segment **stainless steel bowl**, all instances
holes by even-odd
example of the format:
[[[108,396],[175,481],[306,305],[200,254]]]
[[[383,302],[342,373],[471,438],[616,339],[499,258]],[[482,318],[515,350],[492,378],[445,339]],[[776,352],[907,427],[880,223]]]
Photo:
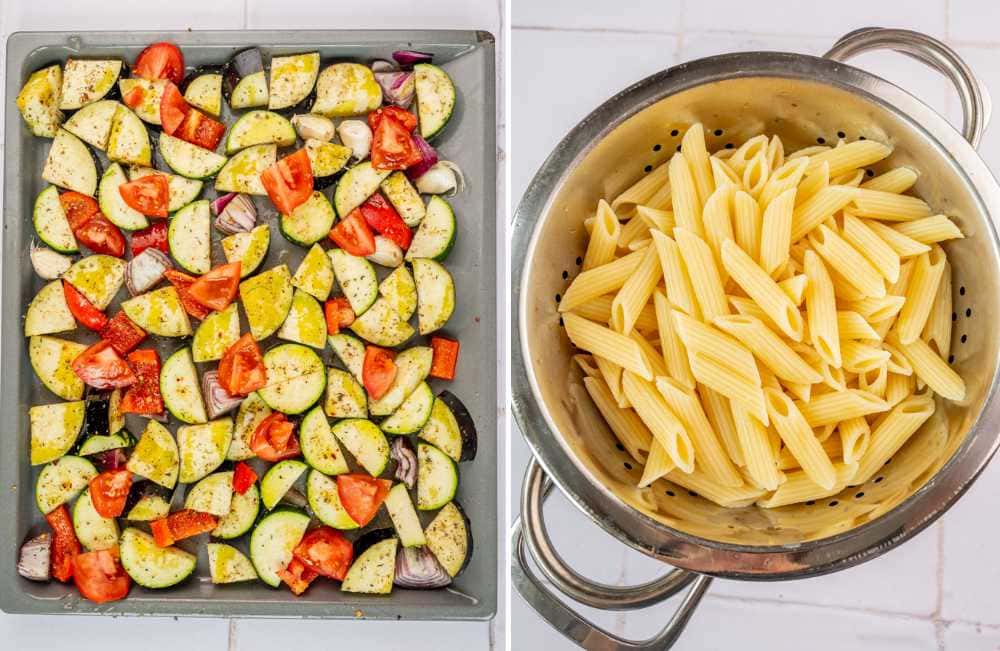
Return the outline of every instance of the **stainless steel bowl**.
[[[945,44],[917,32],[871,28],[845,35],[824,58],[794,54],[761,52],[717,56],[683,64],[644,79],[605,102],[571,131],[539,170],[517,209],[513,243],[514,294],[513,389],[515,415],[534,454],[523,488],[520,522],[514,528],[514,582],[520,592],[539,613],[577,643],[595,649],[669,648],[714,577],[756,580],[779,580],[827,573],[851,567],[899,545],[933,522],[967,489],[997,449],[1000,407],[995,399],[999,341],[992,329],[1000,306],[998,242],[990,215],[1000,215],[1000,188],[975,149],[989,116],[989,98],[964,62]],[[823,502],[776,509],[724,509],[663,482],[637,490],[638,469],[631,469],[583,387],[571,356],[574,350],[560,328],[555,295],[565,289],[564,272],[574,275],[586,243],[583,222],[600,198],[610,199],[634,182],[648,165],[656,166],[671,156],[686,125],[698,121],[723,135],[710,135],[710,149],[763,132],[778,134],[789,150],[816,143],[819,137],[834,142],[840,132],[891,143],[895,151],[884,167],[910,163],[922,172],[915,190],[935,208],[954,217],[967,237],[947,245],[960,317],[955,324],[954,367],[968,383],[967,399],[961,404],[940,403],[938,413],[899,454],[923,453],[917,445],[929,445],[939,459],[917,476],[903,476],[892,463],[868,483]],[[567,566],[550,543],[540,512],[550,479],[578,507],[619,541],[679,569],[642,586],[620,587],[592,583]],[[965,120],[961,134],[920,100],[876,76],[840,62],[873,49],[893,49],[916,58],[945,74],[959,91]],[[690,584],[691,589],[676,616],[660,634],[646,641],[627,641],[596,627],[554,596],[527,562],[529,554],[550,583],[577,602],[603,609],[631,609],[658,603]]]

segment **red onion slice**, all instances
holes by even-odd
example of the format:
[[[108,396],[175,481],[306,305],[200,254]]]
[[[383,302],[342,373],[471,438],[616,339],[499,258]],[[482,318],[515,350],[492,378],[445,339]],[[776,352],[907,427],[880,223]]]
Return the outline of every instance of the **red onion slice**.
[[[128,262],[125,272],[125,282],[129,293],[133,296],[143,293],[157,284],[163,277],[165,271],[171,268],[172,264],[169,257],[158,248],[147,248]]]
[[[389,72],[378,72],[373,74],[382,89],[384,101],[405,108],[409,107],[413,100],[415,92],[414,74],[412,72],[393,71]]]
[[[26,579],[34,581],[47,581],[50,577],[51,551],[52,539],[49,533],[45,532],[25,542],[20,549],[17,565],[18,574]]]
[[[417,460],[415,452],[407,437],[403,436],[396,436],[393,440],[390,450],[392,458],[397,462],[395,473],[395,478],[405,484],[409,489],[413,489],[416,483],[417,469]]]
[[[253,229],[256,224],[257,211],[253,202],[247,195],[239,194],[230,200],[215,221],[215,228],[221,232],[228,234],[233,234],[241,232],[248,232]]]
[[[402,67],[409,67],[415,64],[422,63],[430,63],[433,58],[433,54],[410,50],[400,50],[392,53],[393,59]]]
[[[437,163],[439,159],[436,150],[425,140],[417,134],[413,134],[411,138],[413,142],[422,156],[422,160],[406,170],[407,177],[414,181],[423,175]]]
[[[218,216],[223,211],[230,201],[236,197],[239,193],[229,193],[220,196],[210,203],[210,208],[213,215]]]
[[[419,589],[433,589],[447,586],[452,582],[451,578],[431,551],[426,547],[401,547],[396,554],[394,584],[401,587]]]
[[[206,411],[210,420],[230,412],[237,408],[242,402],[244,398],[240,396],[234,396],[228,393],[218,380],[218,373],[215,369],[204,373],[202,380],[202,390],[206,405]]]

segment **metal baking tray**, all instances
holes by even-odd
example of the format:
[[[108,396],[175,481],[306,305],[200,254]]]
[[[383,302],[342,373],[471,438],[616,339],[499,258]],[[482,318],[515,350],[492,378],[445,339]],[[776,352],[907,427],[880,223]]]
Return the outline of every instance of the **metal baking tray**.
[[[497,595],[497,452],[496,177],[495,64],[493,35],[477,31],[266,31],[15,33],[7,41],[4,207],[3,226],[3,305],[0,390],[0,609],[9,613],[98,613],[130,615],[160,615],[461,620],[487,619],[495,615]],[[59,400],[43,388],[32,372],[22,331],[23,311],[42,283],[33,273],[28,254],[34,235],[31,219],[33,201],[44,185],[40,174],[51,140],[32,136],[23,124],[13,101],[30,72],[70,56],[116,56],[131,62],[146,44],[162,39],[182,47],[188,67],[223,63],[238,49],[256,44],[267,54],[319,51],[323,61],[387,59],[394,49],[430,51],[453,79],[459,96],[454,117],[435,145],[444,157],[457,163],[465,173],[469,187],[450,201],[459,222],[458,240],[446,263],[456,282],[457,308],[444,332],[461,340],[462,354],[455,383],[431,382],[435,393],[448,386],[465,404],[474,418],[480,438],[477,458],[461,464],[457,498],[472,522],[473,551],[469,565],[450,588],[426,591],[396,589],[389,597],[341,593],[335,582],[318,581],[302,597],[255,583],[217,586],[210,583],[203,540],[184,546],[200,555],[195,576],[170,589],[155,591],[133,585],[128,599],[99,606],[81,598],[71,584],[29,582],[16,574],[16,553],[23,539],[44,522],[32,496],[38,469],[28,465],[28,406]],[[262,269],[284,261],[294,271],[306,250],[289,244],[280,234],[272,207],[258,217],[271,223],[271,249]],[[209,182],[202,196],[215,196]],[[332,352],[328,347],[323,358],[332,364]],[[175,492],[175,508],[184,490]]]

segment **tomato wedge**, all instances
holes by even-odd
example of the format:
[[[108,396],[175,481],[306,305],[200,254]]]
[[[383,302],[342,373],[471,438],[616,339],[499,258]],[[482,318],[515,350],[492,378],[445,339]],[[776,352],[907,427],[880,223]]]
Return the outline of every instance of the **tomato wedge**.
[[[301,451],[298,440],[294,433],[294,424],[288,421],[284,414],[275,412],[263,420],[257,427],[251,441],[251,449],[260,459],[273,462],[295,457],[299,455]]]
[[[104,518],[117,518],[123,513],[132,483],[132,472],[126,469],[115,470],[103,472],[90,481],[89,492],[95,511]]]
[[[301,149],[283,158],[263,171],[260,177],[270,199],[281,214],[290,215],[297,207],[309,199],[313,191],[313,175],[308,155],[305,149]]]
[[[168,82],[165,87],[161,97],[160,108],[160,115],[162,130],[169,135],[174,135],[185,119],[190,110],[190,108],[177,87],[174,82]]]
[[[221,386],[231,395],[246,395],[266,385],[266,369],[257,342],[250,333],[246,333],[230,346],[223,355],[218,368],[218,379]]]
[[[213,119],[194,108],[190,108],[179,127],[175,135],[181,139],[195,145],[206,149],[213,150],[217,147],[226,129],[224,124]]]
[[[322,576],[338,580],[343,580],[353,560],[353,544],[338,531],[326,526],[321,526],[307,532],[293,551],[293,556],[310,569]]]
[[[217,311],[225,309],[235,298],[238,288],[241,272],[241,262],[237,261],[216,267],[203,275],[192,283],[188,289],[191,297],[204,306]]]
[[[336,478],[339,498],[343,506],[352,519],[361,526],[365,526],[373,519],[389,492],[392,482],[386,479],[377,479],[365,474],[354,473],[339,475]]]
[[[241,495],[246,493],[253,485],[257,478],[257,474],[250,465],[242,461],[235,464],[232,484],[234,492]]]
[[[119,355],[108,341],[101,340],[83,351],[71,364],[73,371],[88,385],[97,389],[108,389],[128,387],[137,381],[136,375],[128,365]]]
[[[119,186],[119,192],[125,203],[142,214],[147,216],[164,218],[168,216],[169,194],[169,179],[163,174],[151,174],[125,183]]]
[[[374,130],[378,127],[384,117],[388,116],[397,120],[407,131],[412,132],[418,124],[418,120],[415,114],[401,107],[393,105],[389,105],[378,109],[368,115],[369,126]]]
[[[374,253],[376,249],[374,235],[359,208],[352,211],[335,226],[329,234],[330,239],[341,249],[357,257],[363,257]]]
[[[44,516],[51,528],[53,536],[50,559],[51,575],[59,581],[68,582],[73,575],[73,560],[82,550],[81,545],[76,535],[67,507],[64,503]]]
[[[131,413],[151,415],[157,415],[164,412],[164,403],[160,389],[160,372],[161,366],[158,354],[155,349],[141,349],[128,354],[127,360],[137,376],[137,382],[128,388],[122,399],[120,409],[125,413]]]
[[[173,269],[169,269],[163,274],[167,279],[176,289],[183,307],[188,314],[198,319],[203,319],[207,317],[210,312],[210,310],[197,301],[190,295],[189,288],[196,280],[196,278],[179,271]]]
[[[211,514],[187,509],[169,514],[166,518],[153,521],[151,525],[154,535],[154,541],[158,546],[165,547],[171,545],[177,541],[211,531],[218,525],[218,518]],[[160,544],[169,540],[171,542]]]
[[[385,395],[395,379],[397,372],[397,368],[394,362],[395,352],[384,348],[368,345],[365,350],[362,373],[363,384],[370,398],[378,399]]]
[[[103,603],[124,599],[130,590],[131,580],[120,564],[117,547],[79,554],[73,560],[73,579],[81,595],[92,602]]]
[[[138,56],[131,70],[134,76],[150,80],[165,79],[169,80],[178,85],[183,81],[185,68],[183,54],[176,45],[166,42],[157,42],[146,47]]]
[[[359,207],[367,224],[377,232],[390,240],[405,251],[409,248],[413,236],[412,232],[395,209],[383,195],[376,192]]]
[[[66,303],[74,317],[80,324],[91,330],[98,331],[105,327],[108,321],[104,313],[98,309],[81,293],[71,284],[67,281],[63,280],[63,286]]]
[[[165,253],[169,254],[168,233],[168,222],[164,221],[159,221],[142,230],[135,231],[131,233],[131,244],[132,256],[136,257],[143,251],[149,248],[155,248]]]
[[[422,161],[422,155],[415,145],[411,134],[417,123],[416,118],[413,114],[398,107],[384,107],[370,114],[368,120],[373,130],[373,139],[371,149],[371,160],[373,168],[383,170],[403,170]]]
[[[59,200],[71,228],[74,232],[94,215],[100,211],[98,203],[94,198],[75,191],[69,191],[60,194]]]
[[[350,326],[354,321],[356,317],[348,299],[345,297],[336,297],[326,301],[324,308],[326,322],[328,330],[328,334],[333,335],[337,334],[341,328]]]
[[[433,336],[430,342],[433,352],[431,368],[429,374],[432,377],[445,380],[453,380],[456,373],[456,369],[460,347],[460,342],[442,337]]]
[[[318,573],[309,568],[300,560],[294,556],[286,567],[276,572],[277,576],[285,583],[289,586],[290,590],[296,595],[301,595],[318,575]]]
[[[101,213],[93,214],[83,225],[73,230],[77,240],[95,253],[110,255],[116,257],[123,257],[125,252],[125,239],[120,230]]]
[[[125,355],[134,349],[146,338],[147,334],[126,315],[123,310],[119,310],[99,332],[102,339],[109,342],[118,354]]]

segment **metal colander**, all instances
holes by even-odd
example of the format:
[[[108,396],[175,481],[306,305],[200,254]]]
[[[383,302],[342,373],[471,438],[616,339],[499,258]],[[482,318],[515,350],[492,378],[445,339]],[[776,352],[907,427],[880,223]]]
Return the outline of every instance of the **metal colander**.
[[[823,58],[781,53],[726,54],[681,65],[639,82],[599,107],[567,136],[534,178],[517,211],[513,251],[515,321],[513,389],[516,415],[537,462],[528,469],[516,546],[515,582],[536,609],[587,648],[664,648],[676,635],[713,576],[749,579],[787,579],[839,570],[869,559],[904,541],[933,521],[964,491],[990,458],[997,444],[998,407],[993,400],[998,368],[998,340],[992,329],[999,307],[998,245],[990,214],[1000,214],[1000,188],[975,150],[988,116],[989,100],[965,64],[948,47],[924,35],[898,30],[868,29],[847,35]],[[674,154],[688,125],[704,123],[709,150],[734,146],[759,133],[778,134],[788,151],[811,145],[866,138],[892,144],[893,155],[872,168],[873,175],[903,164],[922,172],[914,190],[937,211],[951,215],[967,237],[944,245],[952,265],[954,296],[952,364],[967,384],[967,398],[960,405],[940,400],[934,417],[869,481],[822,500],[778,508],[725,509],[663,479],[644,489],[635,488],[642,473],[615,438],[588,397],[557,311],[559,296],[578,271],[588,236],[582,224],[601,198],[609,200]],[[619,588],[591,583],[564,565],[546,535],[539,508],[548,486],[540,468],[591,518],[626,544],[689,572],[676,571],[643,587]],[[856,53],[887,47],[913,56],[945,73],[959,89],[965,116],[964,137],[922,102],[878,77],[838,62]],[[635,644],[600,630],[552,599],[525,563],[529,550],[546,577],[568,596],[598,608],[631,608],[661,601],[701,575],[674,623],[655,639]]]

